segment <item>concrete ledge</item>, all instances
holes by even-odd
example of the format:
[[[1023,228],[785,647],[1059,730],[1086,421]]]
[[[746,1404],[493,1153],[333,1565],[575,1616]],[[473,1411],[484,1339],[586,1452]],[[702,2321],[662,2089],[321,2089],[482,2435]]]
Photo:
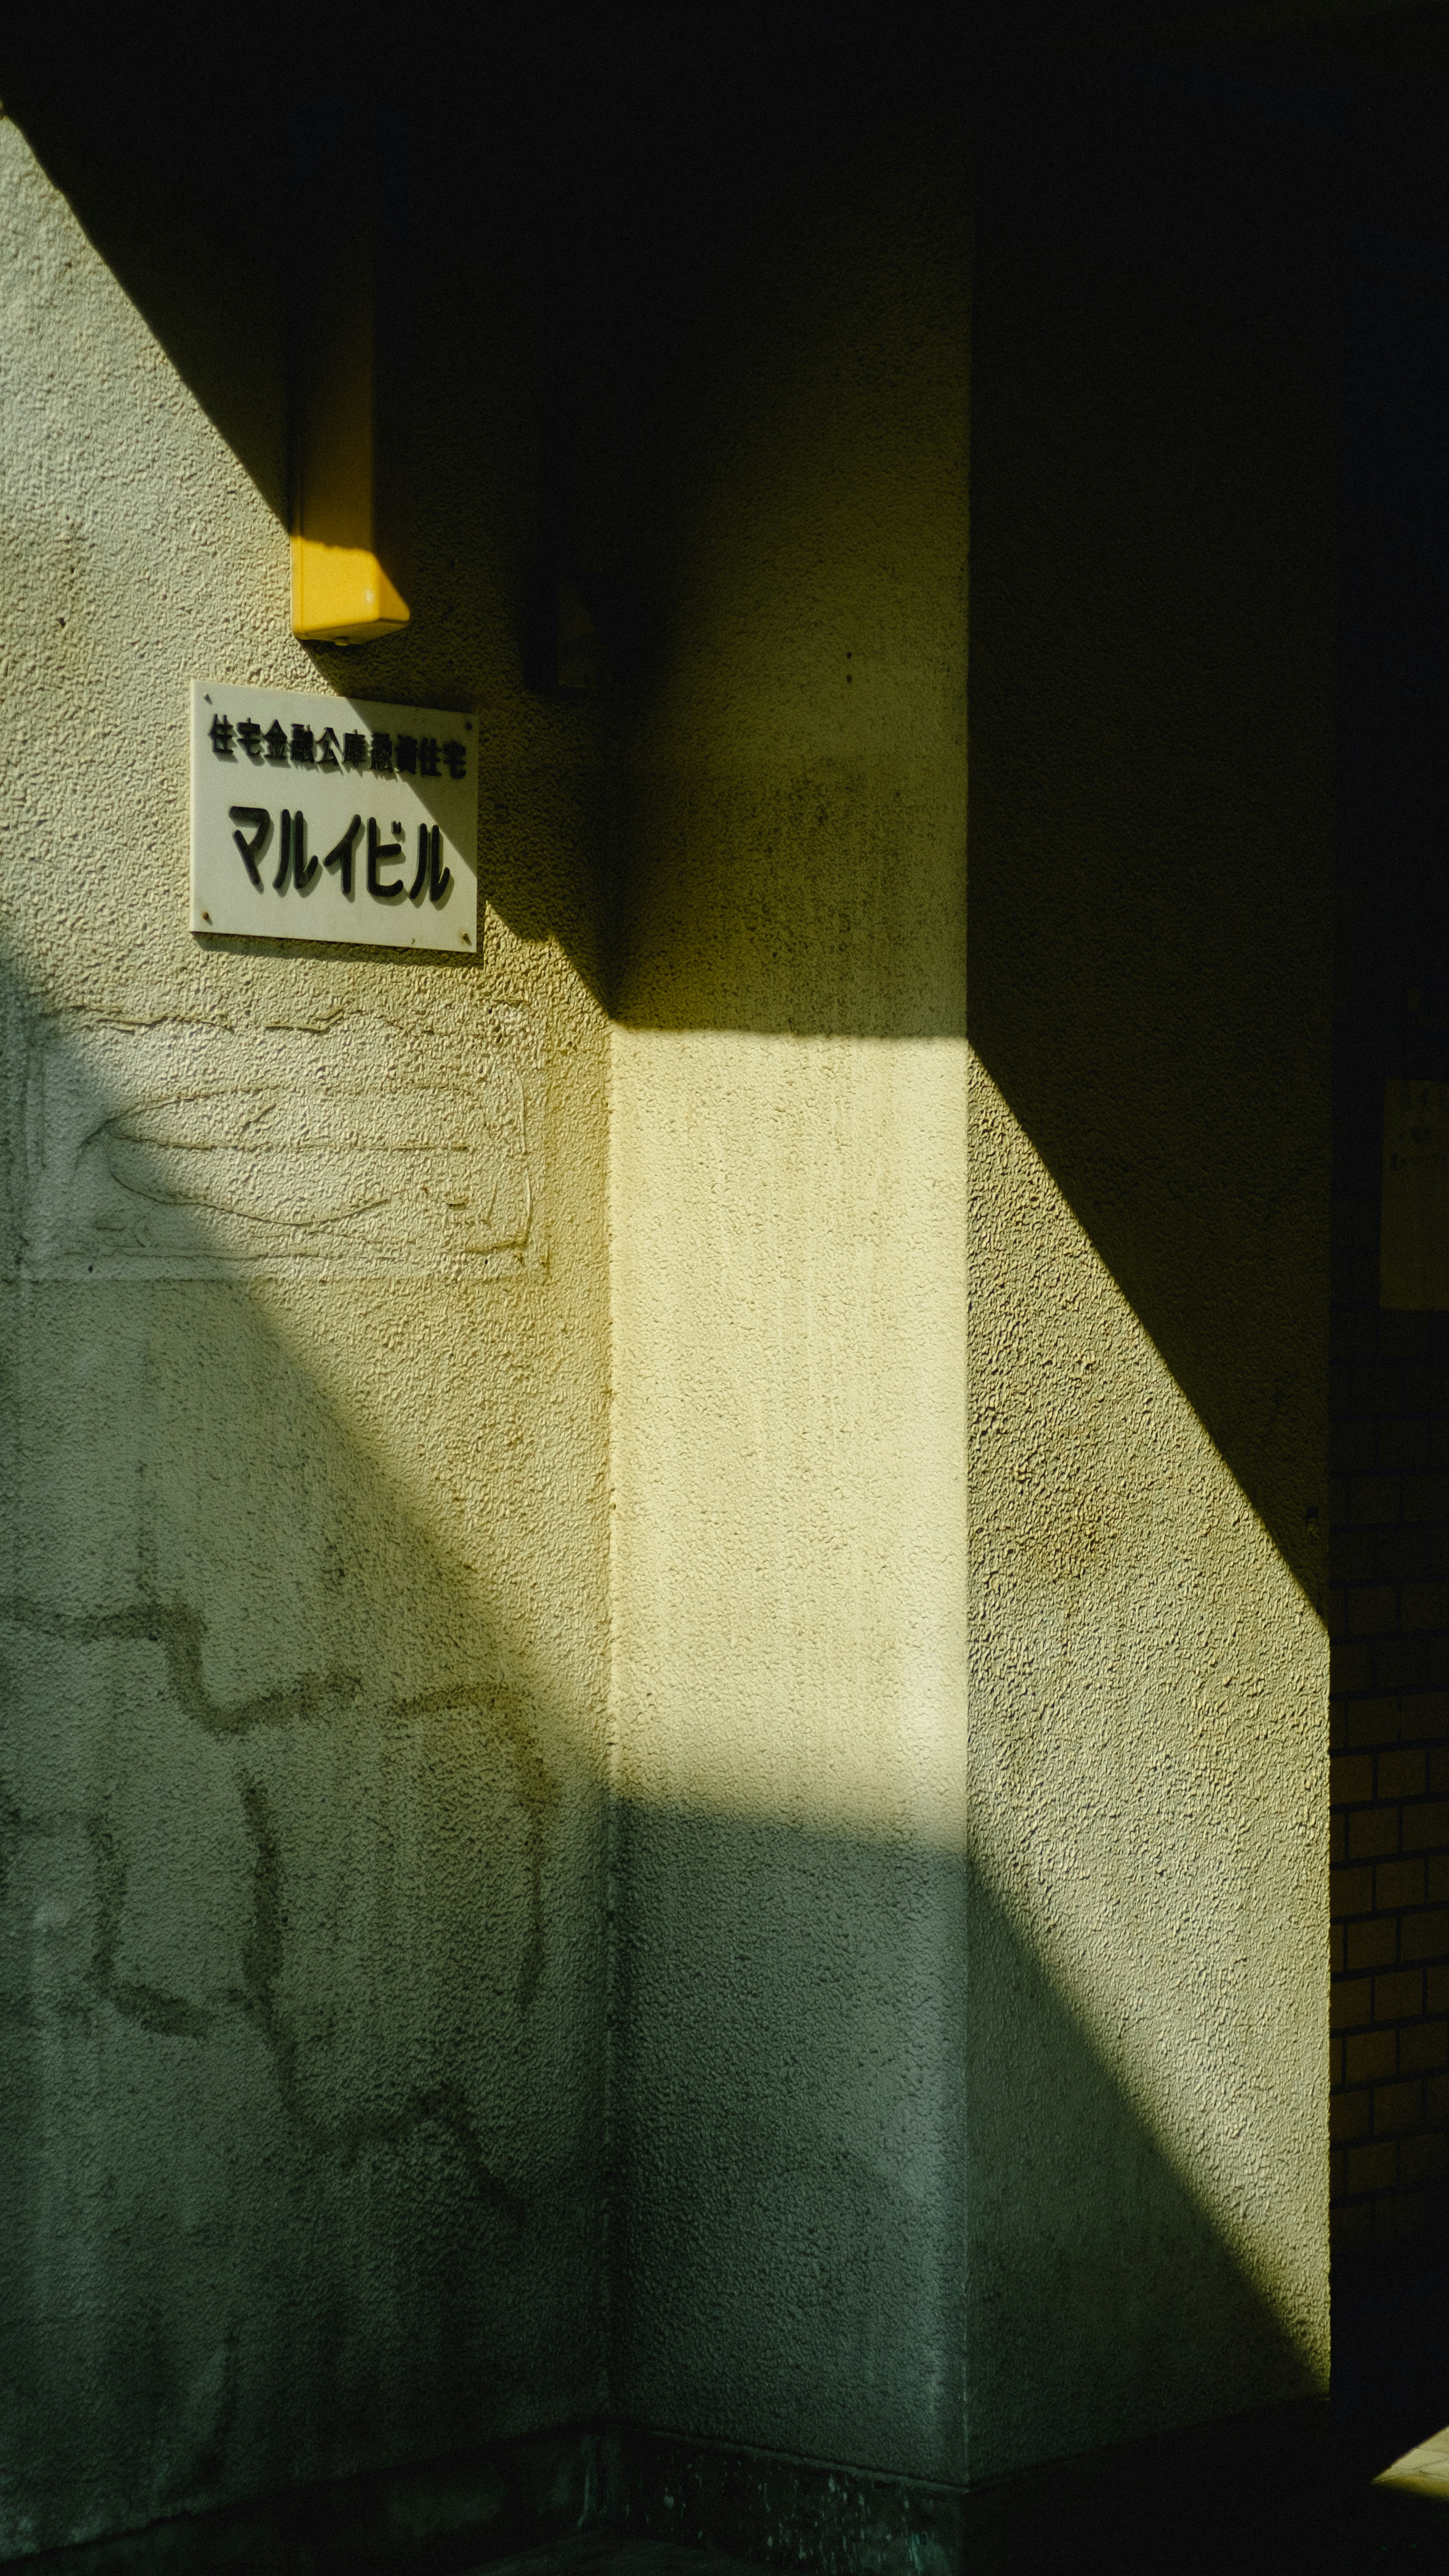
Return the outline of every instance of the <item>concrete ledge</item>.
[[[412,2576],[444,2576],[622,2519],[616,2435],[597,2427],[580,2427],[489,2445],[462,2456],[301,2488],[210,2513],[176,2516],[138,2530],[5,2562],[17,2576],[123,2576],[254,2576]]]
[[[618,2425],[593,2424],[486,2447],[470,2455],[304,2489],[6,2563],[20,2576],[356,2576],[457,2576],[540,2551],[539,2576],[588,2576],[628,2542],[828,2576],[1057,2576],[1080,2547],[1095,2559],[1107,2540],[1118,2576],[1207,2571],[1351,2566],[1389,2542],[1419,2541],[1416,2517],[1432,2516],[1438,2541],[1446,2507],[1373,2489],[1368,2457],[1327,2407],[1305,2402],[1045,2465],[1024,2475],[968,2490]]]

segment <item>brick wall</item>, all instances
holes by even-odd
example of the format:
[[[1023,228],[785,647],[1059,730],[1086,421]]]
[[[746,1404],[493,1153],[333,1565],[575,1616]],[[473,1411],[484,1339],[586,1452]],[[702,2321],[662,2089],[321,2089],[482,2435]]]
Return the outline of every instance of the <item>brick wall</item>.
[[[1332,1827],[1333,2040],[1332,2161],[1335,2242],[1341,2248],[1417,2231],[1428,2219],[1449,2169],[1449,1315],[1383,1313],[1378,1306],[1378,1192],[1382,1083],[1340,1084],[1330,1552],[1333,1572]]]
[[[1449,414],[1449,252],[1408,233],[1365,235],[1351,260],[1346,303],[1340,775],[1340,926],[1335,1029],[1335,1251],[1330,1530],[1333,1646],[1333,2190],[1336,2245],[1362,2245],[1416,2232],[1435,2215],[1449,2170],[1449,1316],[1379,1310],[1378,1239],[1384,1084],[1390,1077],[1449,1080],[1449,481],[1444,472],[1443,421]]]

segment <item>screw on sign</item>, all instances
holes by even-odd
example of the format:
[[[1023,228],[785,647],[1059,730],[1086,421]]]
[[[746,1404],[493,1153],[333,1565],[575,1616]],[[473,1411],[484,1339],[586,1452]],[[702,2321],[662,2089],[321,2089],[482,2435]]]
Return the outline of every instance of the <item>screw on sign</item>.
[[[191,691],[191,923],[194,931],[296,944],[356,943],[382,948],[477,954],[477,786],[474,718],[313,693],[197,681]]]

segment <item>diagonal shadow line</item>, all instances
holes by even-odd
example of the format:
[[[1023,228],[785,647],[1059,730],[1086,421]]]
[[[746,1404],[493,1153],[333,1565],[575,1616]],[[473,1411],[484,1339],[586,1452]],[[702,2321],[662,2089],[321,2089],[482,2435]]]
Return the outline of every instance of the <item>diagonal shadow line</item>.
[[[43,1365],[12,1380],[10,1491],[21,1535],[0,1617],[11,1648],[2,1850],[22,1941],[6,1947],[11,2031],[7,2342],[21,2367],[7,2395],[28,2531],[68,2541],[75,2495],[101,2496],[95,2528],[110,2529],[392,2455],[427,2457],[492,2429],[492,2374],[519,2341],[518,2372],[537,2367],[531,2310],[560,2317],[544,2363],[544,2422],[585,2412],[596,2332],[588,2181],[597,2124],[580,2120],[600,2014],[590,1910],[600,1810],[586,1754],[588,1716],[563,1703],[529,1626],[508,1614],[505,1569],[456,1565],[246,1285],[176,1282],[12,1285],[3,1293],[14,1338],[69,1318]],[[84,2064],[122,2068],[128,2121],[77,2098],[72,2132],[101,2196],[86,2217],[110,2248],[85,2329],[100,2348],[127,2331],[150,2339],[156,2371],[117,2375],[105,2405],[62,2401],[72,2335],[47,2308],[56,2258],[40,2113],[68,2098]],[[251,2153],[242,2135],[198,2173],[202,2137],[250,2085],[244,2031],[260,2040],[270,2078],[246,2121],[287,2180],[283,2201],[228,2172]],[[187,2429],[186,2356],[220,2316],[235,2346],[236,2420]],[[238,2242],[240,2261],[177,2266],[164,2250],[188,2196]],[[46,1970],[27,1913],[56,1877],[74,1887],[70,1969]],[[353,1846],[365,1872],[357,1893],[383,1920],[359,1948],[336,1940],[331,1882]],[[102,1431],[82,1430],[77,1390],[93,1360],[110,1388]],[[129,1481],[120,1566],[104,1501],[121,1458]],[[215,1677],[237,1662],[283,1663],[284,1677],[237,1690]],[[23,1048],[31,1001],[8,968],[5,1028]],[[179,1557],[210,1585],[205,1616],[162,1565]],[[381,2308],[370,2273],[410,2261],[413,2277]],[[94,1611],[73,1603],[119,1579],[141,1597]],[[53,1778],[88,1769],[105,1744],[103,1780],[81,1798]],[[365,1818],[382,1780],[384,1839],[369,1852]],[[137,1311],[150,1316],[144,1375],[133,1367]],[[132,2208],[117,2242],[107,2196],[121,2188]],[[292,2277],[279,2282],[274,2250],[297,2236]],[[197,1881],[186,1848],[194,1836],[216,1865]],[[315,2342],[319,2331],[347,2351],[341,2374]],[[392,1908],[399,1965],[378,1938]],[[214,1910],[236,1929],[216,1951]],[[339,1768],[358,1796],[328,1790]]]

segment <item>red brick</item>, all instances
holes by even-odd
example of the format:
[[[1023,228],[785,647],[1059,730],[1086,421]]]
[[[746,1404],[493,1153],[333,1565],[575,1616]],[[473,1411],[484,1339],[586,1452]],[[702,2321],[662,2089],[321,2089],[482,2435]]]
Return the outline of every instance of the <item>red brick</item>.
[[[1405,1915],[1400,1924],[1400,1957],[1405,1962],[1441,1959],[1449,1954],[1449,1910]]]
[[[1374,1763],[1371,1754],[1337,1755],[1330,1764],[1331,1797],[1335,1804],[1363,1804],[1372,1800],[1375,1794]],[[1396,1758],[1392,1756],[1381,1756],[1381,1761]]]
[[[1352,1860],[1380,1859],[1396,1855],[1399,1849],[1399,1828],[1400,1810],[1392,1805],[1350,1810],[1347,1817],[1348,1857]],[[1423,1811],[1410,1809],[1411,1814]]]
[[[1416,1742],[1449,1735],[1449,1693],[1442,1690],[1427,1690],[1413,1693],[1400,1709],[1401,1729],[1404,1741]]]
[[[1410,1420],[1385,1421],[1379,1425],[1378,1463],[1381,1468],[1405,1473],[1424,1472],[1428,1463],[1428,1429],[1426,1424]]]
[[[1355,1981],[1336,1981],[1331,1988],[1331,2027],[1339,2030],[1367,2023],[1372,2019],[1372,1981],[1366,1977]]]
[[[1392,2197],[1377,2201],[1374,2206],[1375,2226],[1375,2242],[1390,2243],[1417,2236],[1423,2228],[1425,2213],[1422,2195],[1399,2192]]]
[[[1397,2144],[1390,2139],[1347,2150],[1346,2188],[1353,2192],[1391,2189],[1397,2178]]]
[[[1402,1587],[1400,1593],[1400,1622],[1405,1630],[1437,1629],[1449,1624],[1449,1588],[1442,1584],[1409,1584]]]
[[[1421,1796],[1426,1784],[1426,1757],[1422,1751],[1400,1749],[1380,1753],[1377,1764],[1376,1795],[1382,1800]]]
[[[1420,1362],[1431,1354],[1433,1346],[1433,1316],[1427,1310],[1407,1311],[1386,1310],[1378,1316],[1377,1350],[1381,1358]],[[1422,1410],[1426,1407],[1426,1399],[1419,1389],[1427,1372],[1421,1367],[1396,1370],[1391,1381],[1402,1405]]]
[[[1337,1586],[1371,1582],[1383,1571],[1378,1562],[1380,1546],[1386,1540],[1391,1541],[1402,1534],[1397,1525],[1392,1531],[1336,1527],[1331,1530],[1329,1561],[1331,1580]]]
[[[1403,1970],[1375,1978],[1375,2019],[1379,2021],[1400,2020],[1418,2016],[1423,2010],[1422,1974]]]
[[[1333,1869],[1330,1878],[1331,1914],[1338,1919],[1369,1913],[1374,1905],[1375,1873],[1369,1868],[1355,1869]],[[1418,1867],[1418,1877],[1422,1884],[1422,1866]],[[1382,1868],[1378,1874],[1380,1878],[1385,1874]]]
[[[1357,1583],[1368,1583],[1389,1572],[1378,1564],[1380,1547],[1385,1540],[1391,1541],[1402,1534],[1397,1527],[1392,1531],[1335,1528],[1331,1533],[1329,1563],[1332,1582],[1335,1586],[1348,1586]]]
[[[1370,1649],[1356,1642],[1333,1640],[1330,1659],[1331,1687],[1334,1694],[1367,1691],[1372,1687],[1372,1659]]]
[[[1330,1672],[1332,1677],[1335,1669],[1334,1660],[1347,1636],[1347,1587],[1335,1580],[1330,1580],[1326,1594],[1319,1597],[1330,1644]]]
[[[1380,1911],[1403,1909],[1421,1904],[1424,1899],[1424,1864],[1417,1860],[1401,1860],[1379,1865],[1375,1873],[1375,1891],[1377,1906]],[[1335,1906],[1332,1911],[1344,1915],[1362,1909]],[[1345,1877],[1352,1877],[1355,1873],[1345,1872]]]
[[[1399,2031],[1399,2063],[1402,2073],[1421,2073],[1449,2066],[1449,2029],[1443,2021],[1419,2023]]]
[[[1344,1747],[1376,1746],[1397,1741],[1400,1730],[1400,1708],[1397,1698],[1379,1696],[1370,1698],[1356,1698],[1335,1703],[1335,1716]]]
[[[1351,1481],[1348,1519],[1361,1526],[1389,1523],[1400,1519],[1400,1482],[1395,1476],[1380,1477],[1357,1477]],[[1415,1517],[1435,1517],[1431,1514],[1420,1514]]]
[[[1331,1633],[1351,1637],[1380,1637],[1398,1633],[1399,1592],[1391,1585],[1344,1587],[1332,1596]]]
[[[1372,2204],[1367,2201],[1334,2208],[1331,2218],[1331,2248],[1335,2256],[1358,2250],[1372,2242],[1373,2225]]]
[[[1381,1692],[1417,1693],[1426,1691],[1436,1676],[1428,1669],[1438,1646],[1438,1639],[1431,1635],[1381,1636],[1372,1646],[1375,1683]]]
[[[1355,1922],[1339,1929],[1345,1944],[1345,1964],[1349,1972],[1388,1967],[1397,1964],[1397,1943],[1398,1917],[1378,1916]]]
[[[1350,2085],[1370,2082],[1394,2075],[1397,2069],[1397,2033],[1391,2027],[1348,2037],[1344,2045],[1344,2079]]]
[[[1440,2179],[1449,2167],[1449,2140],[1442,2131],[1403,2140],[1400,2149],[1400,2163],[1401,2177],[1404,2182],[1422,2184]]]
[[[1422,1851],[1430,1848],[1449,1846],[1449,1802],[1428,1802],[1407,1807],[1403,1812],[1403,1842],[1406,1851]]]
[[[1374,2128],[1377,2135],[1396,2133],[1418,2128],[1422,2121],[1422,2090],[1417,2080],[1380,2086],[1374,2093]]]
[[[1330,2098],[1330,2137],[1336,2144],[1363,2139],[1370,2130],[1373,2095],[1366,2089],[1333,2093]]]

